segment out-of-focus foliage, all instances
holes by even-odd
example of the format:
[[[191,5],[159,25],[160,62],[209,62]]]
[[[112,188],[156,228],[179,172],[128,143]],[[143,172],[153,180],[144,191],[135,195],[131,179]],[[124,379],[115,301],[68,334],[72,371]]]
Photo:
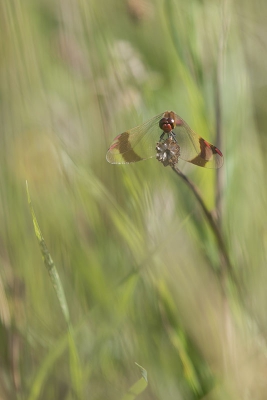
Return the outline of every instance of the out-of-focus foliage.
[[[267,325],[266,303],[267,203],[266,167],[267,131],[266,22],[267,5],[265,1],[149,0],[5,0],[0,3],[0,164],[1,201],[0,214],[0,327],[0,399],[122,399],[141,377],[135,361],[148,371],[148,386],[139,399],[266,399],[267,346],[265,340]],[[166,110],[174,110],[202,136],[216,145],[216,122],[221,115],[222,147],[225,161],[221,174],[221,229],[238,282],[237,289],[225,271],[220,278],[221,262],[215,239],[193,195],[172,172],[153,159],[131,165],[116,166],[108,164],[105,159],[107,149],[114,136]],[[40,253],[34,233],[25,187],[26,178],[39,224],[58,271],[66,295],[78,359],[74,361],[68,344],[67,327]],[[215,208],[216,172],[182,163],[180,167],[198,186],[209,209]],[[72,383],[79,381],[79,391]]]

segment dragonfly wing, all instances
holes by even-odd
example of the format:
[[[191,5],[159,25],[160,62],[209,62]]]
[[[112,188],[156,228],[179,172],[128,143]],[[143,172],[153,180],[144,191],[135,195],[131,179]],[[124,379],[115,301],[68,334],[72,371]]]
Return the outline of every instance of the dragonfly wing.
[[[108,162],[115,164],[121,164],[135,162],[156,156],[156,144],[159,140],[163,132],[159,127],[159,121],[163,118],[171,118],[175,120],[173,131],[175,133],[177,142],[180,147],[180,155],[181,159],[202,167],[211,168],[220,168],[223,164],[223,156],[221,152],[218,148],[196,134],[187,124],[183,119],[173,112],[167,112],[160,114],[139,126],[124,132],[116,137],[112,143],[107,153],[106,158]]]
[[[173,130],[176,136],[176,140],[180,147],[180,158],[198,166],[209,168],[220,168],[223,164],[223,156],[221,152],[218,148],[207,141],[195,133],[187,124],[182,118],[175,114],[176,121],[176,125]]]
[[[139,126],[124,132],[116,137],[108,150],[106,157],[107,161],[113,164],[119,164],[135,162],[147,159],[156,156],[156,144],[159,140],[162,131],[159,127],[159,122],[163,115],[162,113]]]

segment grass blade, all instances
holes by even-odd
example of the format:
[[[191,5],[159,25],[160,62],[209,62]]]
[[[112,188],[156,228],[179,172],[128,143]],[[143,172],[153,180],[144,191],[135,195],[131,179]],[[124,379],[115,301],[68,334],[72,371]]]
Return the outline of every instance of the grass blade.
[[[140,394],[145,390],[148,384],[147,375],[147,371],[140,365],[136,363],[135,364],[140,368],[142,377],[135,383],[132,385],[122,399],[123,400],[133,400]]]
[[[57,296],[63,315],[68,327],[69,339],[70,365],[71,374],[72,382],[77,394],[77,398],[82,398],[82,389],[82,376],[78,352],[77,351],[73,335],[73,330],[72,325],[70,321],[70,316],[65,294],[62,284],[55,265],[46,245],[33,208],[31,200],[27,180],[26,182],[26,186],[28,201],[32,217],[35,232],[41,251],[43,257],[44,263],[48,272]]]

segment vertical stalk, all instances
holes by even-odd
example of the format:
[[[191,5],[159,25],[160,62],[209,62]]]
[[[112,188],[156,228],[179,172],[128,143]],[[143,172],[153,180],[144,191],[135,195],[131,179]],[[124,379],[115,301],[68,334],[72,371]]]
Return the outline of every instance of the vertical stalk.
[[[223,269],[226,269],[229,275],[237,285],[237,280],[236,280],[234,272],[227,250],[218,225],[216,220],[215,220],[213,215],[208,209],[198,189],[195,185],[187,176],[182,173],[176,165],[172,167],[173,171],[184,181],[194,194],[204,213],[217,241],[218,246],[220,254],[220,258],[225,266],[226,267],[221,269],[221,273],[223,273]]]

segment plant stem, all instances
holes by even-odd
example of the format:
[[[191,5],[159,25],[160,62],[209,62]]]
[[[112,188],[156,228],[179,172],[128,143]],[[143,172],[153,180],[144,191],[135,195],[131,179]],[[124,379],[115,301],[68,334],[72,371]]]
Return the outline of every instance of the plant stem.
[[[173,171],[182,178],[182,179],[192,191],[201,207],[216,238],[222,259],[229,274],[234,282],[237,283],[236,280],[233,268],[228,255],[225,244],[218,226],[211,212],[210,212],[205,204],[203,199],[198,189],[192,181],[185,175],[181,172],[177,166],[172,166]],[[223,273],[222,269],[220,272]]]

